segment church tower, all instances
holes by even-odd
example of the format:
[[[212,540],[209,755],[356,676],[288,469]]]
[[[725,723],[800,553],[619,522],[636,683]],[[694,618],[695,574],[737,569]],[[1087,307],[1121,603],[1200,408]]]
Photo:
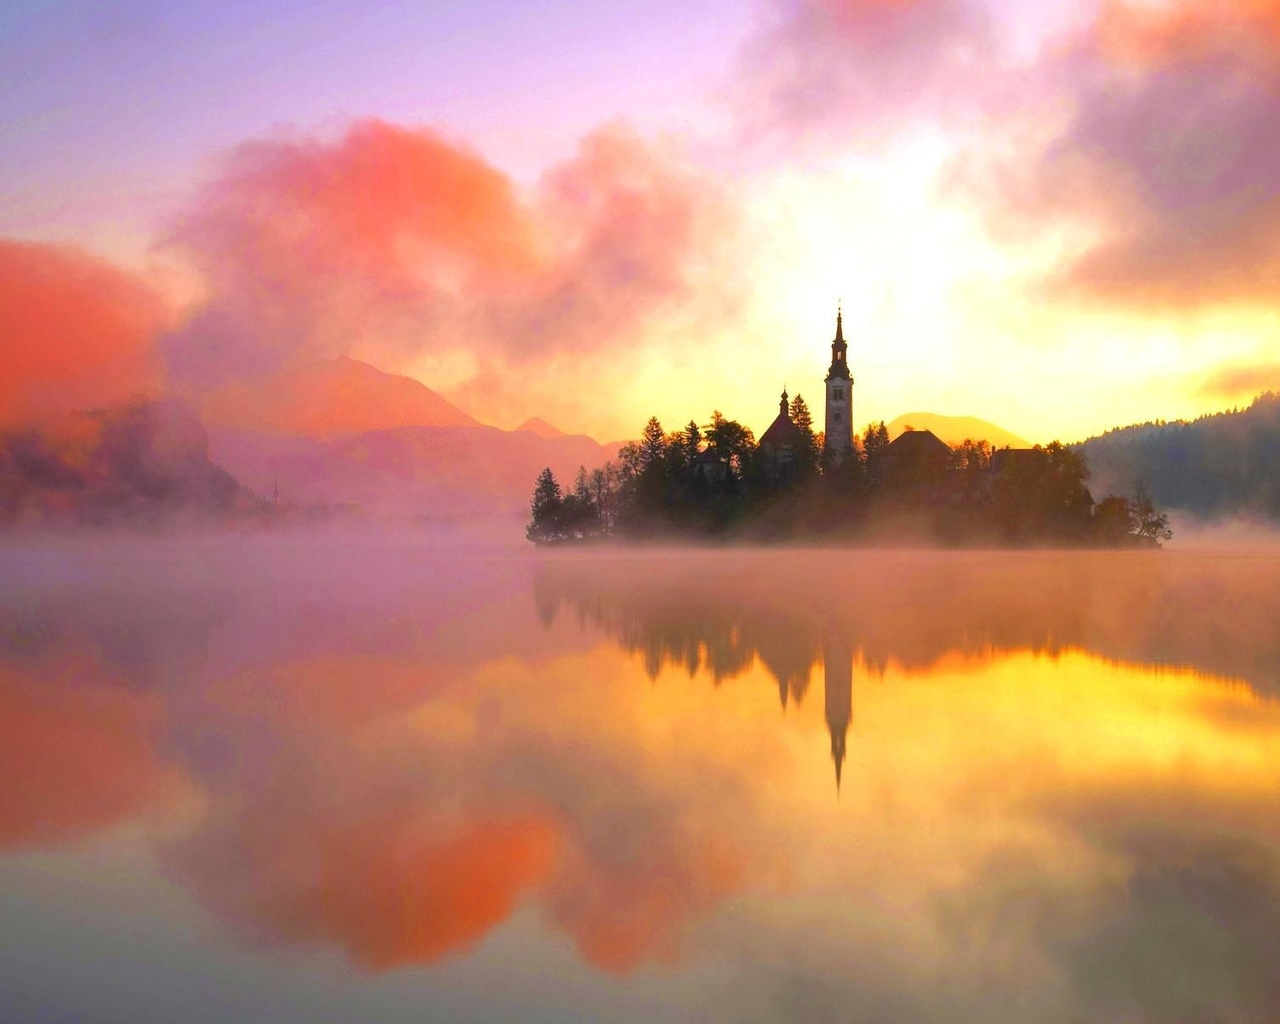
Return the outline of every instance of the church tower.
[[[835,338],[832,343],[832,362],[826,377],[825,436],[825,452],[832,465],[836,465],[853,454],[852,397],[853,379],[847,363],[847,348],[842,329],[842,309],[838,308]]]

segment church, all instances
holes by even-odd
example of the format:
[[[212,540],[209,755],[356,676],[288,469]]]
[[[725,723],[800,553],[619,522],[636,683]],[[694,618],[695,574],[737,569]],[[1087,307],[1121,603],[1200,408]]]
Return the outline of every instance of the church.
[[[854,454],[852,415],[852,398],[853,378],[847,361],[847,344],[843,335],[842,310],[838,308],[835,336],[831,344],[831,363],[825,378],[825,443],[824,456],[830,465],[836,466]],[[790,417],[788,394],[784,388],[781,396],[778,415],[760,438],[759,446],[766,475],[779,482],[788,478],[797,459],[800,447],[805,443],[804,435]]]
[[[835,334],[831,344],[831,362],[825,377],[824,460],[828,466],[837,467],[846,460],[857,455],[854,438],[852,403],[853,377],[848,364],[847,344],[843,334],[842,309],[838,307]],[[766,476],[778,483],[790,477],[805,439],[803,433],[791,419],[788,394],[784,388],[781,396],[778,415],[760,438],[759,447]],[[891,473],[900,463],[903,468],[921,463],[946,465],[951,455],[951,449],[929,430],[911,431],[907,431],[892,442],[881,454],[874,472]]]

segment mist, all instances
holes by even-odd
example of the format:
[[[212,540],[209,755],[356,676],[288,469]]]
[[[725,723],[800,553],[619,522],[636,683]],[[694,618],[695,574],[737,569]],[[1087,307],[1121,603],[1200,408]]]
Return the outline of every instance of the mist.
[[[6,772],[25,781],[0,804],[0,876],[9,857],[84,856],[118,836],[144,876],[160,871],[216,927],[220,949],[340,956],[334,999],[348,1011],[377,989],[486,973],[496,948],[571,950],[558,975],[573,988],[600,974],[618,979],[607,1005],[620,1012],[665,977],[703,986],[710,972],[747,969],[750,977],[710,1015],[731,1020],[759,1001],[805,1014],[846,998],[882,1019],[918,1020],[917,975],[941,970],[958,980],[937,998],[949,1013],[1001,1019],[1003,1001],[1032,1000],[1049,1020],[1136,1002],[1154,1012],[1280,1007],[1268,961],[1245,952],[1280,939],[1269,911],[1238,918],[1180,895],[1212,876],[1232,880],[1215,898],[1274,906],[1278,849],[1273,788],[1260,787],[1276,752],[1280,558],[1273,551],[1013,552],[620,549],[544,554],[479,535],[329,526],[271,534],[186,533],[159,540],[104,534],[0,546],[0,687]],[[1099,975],[1099,957],[1139,962],[1157,930],[1197,986],[1169,989],[1163,965]],[[769,961],[768,949],[798,912],[824,937],[796,945],[790,967]],[[977,987],[965,950],[976,933],[999,949],[1000,976]],[[548,976],[525,993],[536,1007],[553,1008],[562,994]],[[496,1012],[481,983],[465,1001],[468,1013]],[[871,923],[882,900],[902,906],[899,923]],[[1043,983],[1044,957],[1068,974],[1066,989]],[[848,918],[802,908],[817,894]],[[842,948],[863,966],[851,973],[833,968]],[[71,984],[62,1004],[102,997]],[[798,1003],[794,987],[807,977],[822,983]],[[1067,841],[1075,861],[1044,853]],[[255,1002],[281,1013],[280,994]]]

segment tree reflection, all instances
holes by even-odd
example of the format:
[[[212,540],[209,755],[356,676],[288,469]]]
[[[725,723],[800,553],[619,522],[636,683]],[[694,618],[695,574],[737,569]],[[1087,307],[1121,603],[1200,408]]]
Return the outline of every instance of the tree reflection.
[[[1180,666],[1242,679],[1259,693],[1280,692],[1280,640],[1268,623],[1280,620],[1280,560],[1180,560],[1140,554],[965,554],[903,551],[845,553],[682,554],[541,562],[534,573],[534,600],[542,623],[549,627],[563,608],[641,658],[650,679],[669,668],[710,675],[716,685],[761,664],[776,683],[783,709],[804,700],[814,668],[823,668],[825,708],[838,787],[846,750],[855,668],[881,676],[891,664],[918,673],[955,654],[975,662],[1023,650],[1054,655],[1073,648],[1146,666]]]

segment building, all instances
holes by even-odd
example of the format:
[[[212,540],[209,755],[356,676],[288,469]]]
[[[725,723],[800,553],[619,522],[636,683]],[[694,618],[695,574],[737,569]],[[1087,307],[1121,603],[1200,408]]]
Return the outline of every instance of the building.
[[[854,454],[852,415],[852,388],[854,383],[847,361],[847,348],[842,329],[842,309],[838,308],[835,338],[832,343],[832,361],[826,377],[825,428],[825,455],[831,465],[837,465]]]
[[[775,483],[784,482],[795,475],[803,450],[807,443],[806,435],[790,418],[788,393],[784,389],[781,395],[778,415],[761,437],[759,443],[762,470],[767,479]]]
[[[926,485],[938,482],[950,468],[954,451],[931,431],[908,429],[873,457],[870,472],[875,480],[895,485]]]

